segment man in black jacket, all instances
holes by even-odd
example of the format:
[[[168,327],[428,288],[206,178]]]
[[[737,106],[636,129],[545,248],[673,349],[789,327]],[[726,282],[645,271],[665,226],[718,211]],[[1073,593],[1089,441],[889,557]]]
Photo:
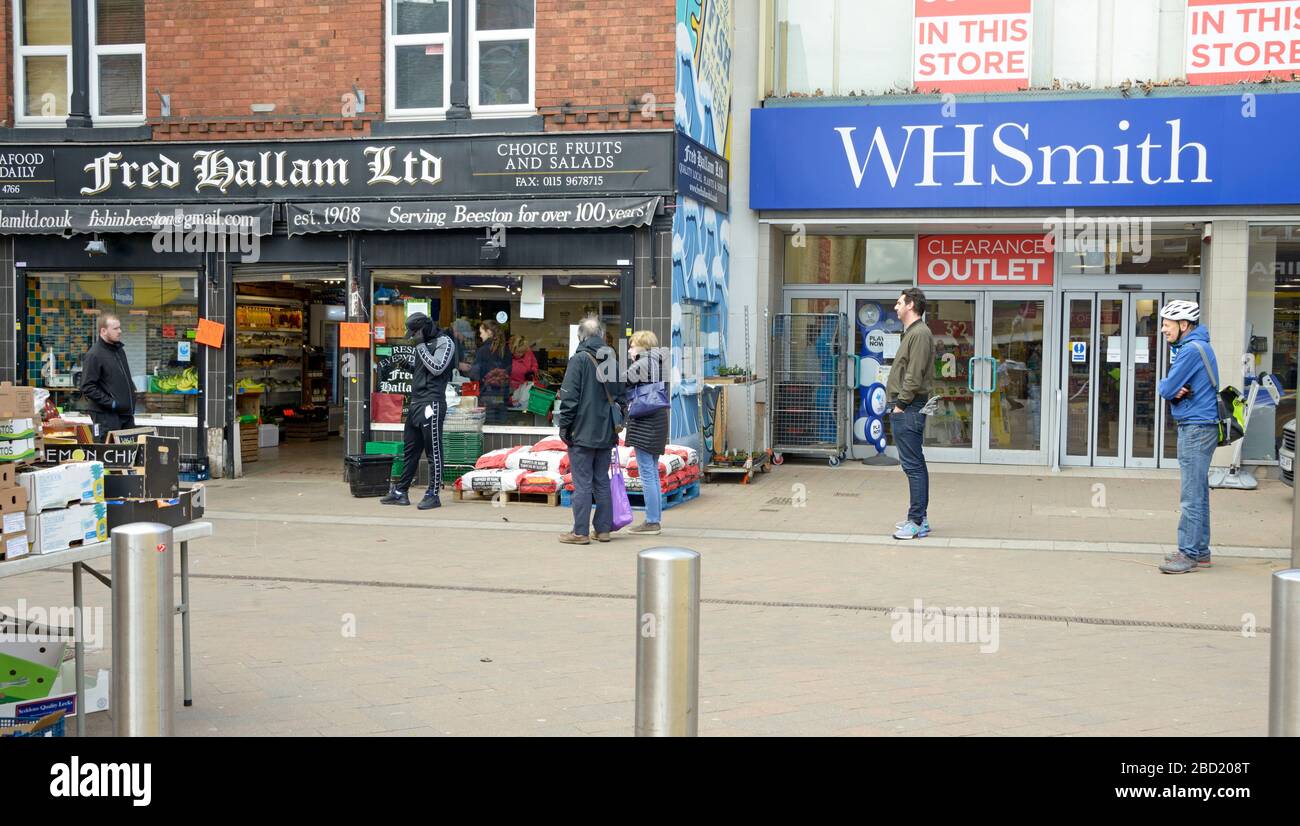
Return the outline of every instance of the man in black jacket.
[[[84,357],[80,389],[95,428],[95,437],[100,440],[112,431],[134,427],[134,387],[129,364],[121,339],[122,332],[120,319],[111,313],[99,316],[97,325],[98,339]]]
[[[612,529],[612,509],[609,470],[611,458],[610,450],[617,442],[614,406],[623,404],[623,385],[618,379],[617,359],[606,346],[603,325],[597,318],[587,317],[579,324],[578,333],[581,342],[568,364],[559,395],[558,427],[561,439],[567,444],[574,487],[572,502],[574,530],[559,537],[566,544],[588,545],[593,499],[596,507],[595,518],[596,540],[608,543]]]
[[[429,486],[418,507],[422,510],[440,507],[439,491],[442,483],[442,428],[447,413],[446,388],[452,373],[456,348],[454,341],[445,331],[438,330],[431,318],[417,311],[407,318],[408,336],[415,346],[412,361],[412,389],[404,432],[403,475],[395,487],[381,500],[381,504],[406,506],[410,504],[407,492],[417,473],[421,452],[428,455]]]

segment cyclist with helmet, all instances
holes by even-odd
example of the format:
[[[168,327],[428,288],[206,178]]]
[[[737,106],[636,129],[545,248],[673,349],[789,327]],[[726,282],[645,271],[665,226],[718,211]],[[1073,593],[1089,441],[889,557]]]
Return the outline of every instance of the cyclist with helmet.
[[[1207,332],[1199,326],[1201,310],[1195,301],[1174,300],[1161,309],[1162,331],[1171,349],[1171,363],[1167,375],[1158,385],[1158,393],[1169,402],[1169,409],[1177,425],[1177,448],[1181,482],[1181,514],[1178,529],[1178,551],[1166,558],[1159,570],[1169,574],[1193,572],[1211,566],[1208,474],[1213,453],[1218,445],[1217,402],[1218,366]]]

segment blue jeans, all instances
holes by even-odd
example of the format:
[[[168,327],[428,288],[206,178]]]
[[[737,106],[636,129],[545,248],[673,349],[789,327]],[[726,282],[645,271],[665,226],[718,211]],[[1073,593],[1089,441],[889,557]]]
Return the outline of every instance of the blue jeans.
[[[661,481],[659,475],[658,457],[636,447],[635,453],[645,504],[645,523],[660,523],[662,511]]]
[[[610,533],[612,529],[612,498],[608,473],[611,459],[610,448],[592,448],[570,445],[568,450],[574,487],[572,502],[574,521],[573,534],[588,537],[592,519],[593,500],[596,507],[594,519],[596,533]]]
[[[1177,534],[1179,551],[1190,558],[1198,558],[1210,555],[1210,525],[1208,472],[1218,439],[1218,426],[1214,424],[1178,424],[1177,447],[1181,486],[1181,513]]]
[[[904,409],[902,413],[892,412],[890,419],[892,434],[899,454],[900,462],[908,480],[910,496],[908,519],[919,526],[927,518],[929,485],[928,470],[923,452],[923,445],[926,417],[920,412],[926,400],[918,399]]]

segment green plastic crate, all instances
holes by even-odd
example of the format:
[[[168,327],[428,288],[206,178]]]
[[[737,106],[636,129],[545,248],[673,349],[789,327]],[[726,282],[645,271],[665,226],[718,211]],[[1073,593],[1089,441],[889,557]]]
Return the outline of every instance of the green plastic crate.
[[[399,455],[402,453],[403,443],[399,441],[383,442],[370,441],[365,443],[365,454],[370,455]]]
[[[528,412],[541,416],[549,415],[552,411],[557,397],[557,392],[542,389],[534,385],[530,390],[528,403],[526,408]]]
[[[443,469],[443,481],[447,484],[452,484],[466,473],[474,469],[474,465],[470,464],[444,464]]]

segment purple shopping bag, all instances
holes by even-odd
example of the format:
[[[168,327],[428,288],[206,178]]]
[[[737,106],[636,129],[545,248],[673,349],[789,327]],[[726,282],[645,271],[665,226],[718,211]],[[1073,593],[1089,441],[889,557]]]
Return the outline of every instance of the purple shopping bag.
[[[612,530],[617,531],[633,523],[633,516],[625,485],[622,469],[618,457],[618,450],[616,446],[612,451],[610,473],[610,484],[612,507]]]

